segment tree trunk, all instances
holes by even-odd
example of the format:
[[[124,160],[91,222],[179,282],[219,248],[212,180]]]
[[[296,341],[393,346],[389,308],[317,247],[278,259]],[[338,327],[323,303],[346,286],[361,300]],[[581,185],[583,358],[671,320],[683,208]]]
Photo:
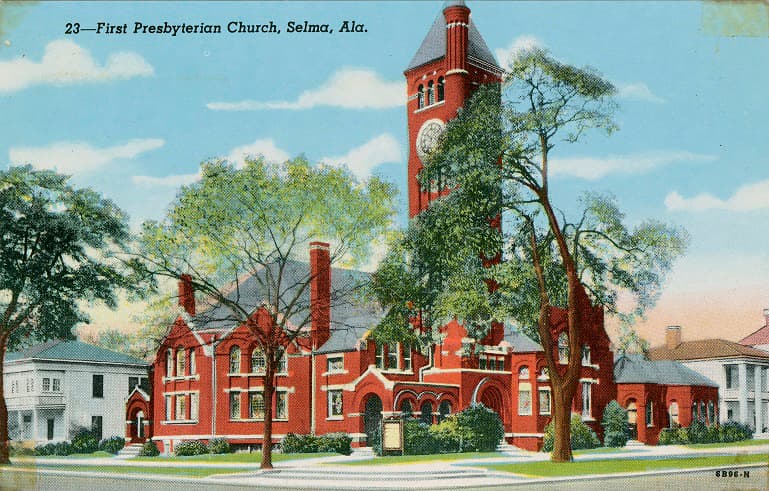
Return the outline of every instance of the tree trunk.
[[[10,464],[9,451],[8,419],[8,414],[4,390],[4,360],[6,349],[7,338],[0,338],[0,465]]]
[[[552,383],[553,401],[553,415],[554,445],[551,457],[551,462],[569,462],[573,460],[570,436],[570,426],[572,403],[576,387],[574,383],[570,384],[565,380],[561,383]]]
[[[263,386],[264,408],[264,419],[263,423],[264,429],[263,436],[261,469],[272,469],[272,407],[274,392],[274,373],[276,361],[274,359],[274,354],[273,349],[264,354],[267,360],[266,369]]]

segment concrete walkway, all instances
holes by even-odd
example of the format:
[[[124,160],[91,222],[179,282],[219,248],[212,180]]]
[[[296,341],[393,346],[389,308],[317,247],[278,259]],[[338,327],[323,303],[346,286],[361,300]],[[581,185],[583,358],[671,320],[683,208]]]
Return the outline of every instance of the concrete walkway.
[[[382,465],[377,464],[367,465],[363,461],[374,459],[368,454],[357,452],[350,456],[339,455],[275,462],[273,470],[265,471],[259,469],[259,463],[223,463],[176,460],[147,462],[130,459],[102,458],[79,459],[69,458],[40,458],[39,463],[78,466],[94,466],[93,472],[78,471],[79,475],[98,475],[100,466],[158,467],[210,467],[239,469],[231,474],[219,474],[205,478],[194,478],[198,482],[205,481],[242,486],[320,489],[444,489],[483,488],[539,482],[554,482],[565,478],[544,479],[487,470],[482,464],[548,461],[548,453],[517,450],[489,458],[471,458],[453,461],[413,462]],[[729,455],[769,453],[769,441],[765,444],[739,447],[705,448],[690,448],[683,446],[634,446],[615,452],[584,453],[575,456],[575,461],[618,459],[647,459],[673,457],[693,457],[711,455]],[[643,474],[659,474],[701,471],[701,468],[692,470],[658,471]],[[191,478],[166,476],[169,481],[184,482]],[[67,469],[40,469],[44,472],[61,472]],[[354,466],[340,464],[357,460],[362,462]],[[567,479],[590,479],[592,476],[579,476]],[[753,464],[746,467],[752,468],[768,464]],[[638,475],[637,472],[622,475]],[[242,472],[243,468],[254,470]]]

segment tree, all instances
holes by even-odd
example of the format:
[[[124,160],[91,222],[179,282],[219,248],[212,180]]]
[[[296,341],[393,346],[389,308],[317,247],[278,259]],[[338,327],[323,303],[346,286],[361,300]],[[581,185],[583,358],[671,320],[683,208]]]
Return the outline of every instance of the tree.
[[[3,363],[6,352],[22,346],[57,338],[73,338],[72,329],[77,323],[89,321],[80,307],[84,301],[101,301],[113,309],[116,305],[116,289],[135,290],[137,283],[117,255],[125,251],[129,235],[126,215],[115,204],[89,189],[76,189],[68,183],[69,178],[50,171],[34,170],[29,166],[18,166],[0,172],[0,464],[9,464],[8,417],[3,384]]]
[[[166,217],[160,222],[145,222],[141,236],[142,258],[146,271],[156,277],[187,278],[210,306],[206,314],[235,326],[246,325],[264,354],[266,362],[263,380],[265,406],[262,468],[271,468],[272,407],[279,361],[288,344],[305,336],[312,319],[308,292],[317,273],[307,268],[296,267],[297,261],[306,261],[310,241],[326,241],[332,244],[329,253],[331,264],[352,266],[367,260],[373,243],[383,238],[391,226],[393,215],[394,186],[374,177],[360,184],[346,169],[310,165],[304,158],[298,158],[281,164],[267,164],[261,159],[247,161],[241,170],[221,161],[204,163],[200,182],[182,188]],[[353,302],[364,276],[330,291],[331,306]],[[255,285],[264,295],[263,305],[254,305],[240,290]]]
[[[571,67],[554,59],[546,50],[532,49],[513,59],[504,85],[481,87],[451,123],[419,176],[421,185],[433,191],[452,189],[413,220],[402,240],[385,259],[375,277],[375,292],[392,314],[384,321],[402,326],[417,319],[421,333],[439,327],[454,317],[464,324],[470,336],[480,340],[495,320],[515,319],[523,330],[542,345],[552,386],[555,442],[551,458],[555,462],[571,461],[570,413],[580,374],[583,314],[578,299],[587,291],[593,302],[622,317],[628,325],[656,300],[673,260],[685,250],[688,238],[684,231],[650,219],[629,229],[614,197],[588,193],[566,213],[559,210],[552,199],[550,184],[550,155],[559,143],[575,143],[592,128],[611,133],[617,129],[612,120],[614,86],[592,69]],[[558,339],[550,315],[555,306],[567,309],[568,365],[558,364]],[[617,295],[624,290],[637,300],[629,311],[619,311]],[[418,280],[406,286],[392,280],[401,275]]]
[[[628,418],[627,412],[616,400],[612,400],[605,408],[602,417],[602,425],[604,429],[604,446],[609,447],[624,447],[629,439]]]

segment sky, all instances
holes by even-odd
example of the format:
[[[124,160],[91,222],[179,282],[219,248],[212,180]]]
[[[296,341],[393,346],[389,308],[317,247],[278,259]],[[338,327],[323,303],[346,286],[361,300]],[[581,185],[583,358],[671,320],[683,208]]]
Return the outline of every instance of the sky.
[[[27,163],[73,175],[73,183],[98,190],[129,213],[134,228],[147,219],[160,219],[180,186],[196,179],[201,161],[223,157],[237,163],[252,154],[279,161],[302,154],[314,162],[348,166],[361,180],[375,174],[395,183],[400,191],[399,223],[405,226],[407,144],[404,70],[441,8],[442,2],[129,2],[0,2],[0,168]],[[769,299],[769,9],[764,2],[518,2],[468,1],[474,23],[502,65],[511,54],[534,45],[548,48],[556,58],[574,65],[594,67],[618,87],[617,134],[591,134],[578,144],[557,146],[553,152],[553,196],[559,208],[570,210],[584,191],[613,192],[631,225],[653,217],[685,228],[691,236],[691,247],[669,274],[664,294],[637,331],[654,344],[662,342],[666,325],[681,325],[684,340],[714,337],[737,340],[762,326]],[[93,329],[131,327],[131,314],[142,307],[124,304],[117,313],[94,308]],[[152,33],[150,26],[221,25],[222,33]],[[228,33],[232,23],[275,26],[281,33]],[[303,26],[305,21],[334,29],[334,33],[290,32],[289,22]],[[339,32],[343,22],[362,24],[364,32]]]

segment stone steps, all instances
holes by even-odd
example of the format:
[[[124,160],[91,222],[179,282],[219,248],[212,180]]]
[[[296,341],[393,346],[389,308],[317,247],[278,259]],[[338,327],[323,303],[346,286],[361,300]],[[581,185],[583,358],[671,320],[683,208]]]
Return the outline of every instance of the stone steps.
[[[143,444],[138,443],[136,444],[131,444],[127,445],[122,449],[118,453],[116,457],[124,459],[130,458],[137,457],[143,448]]]

